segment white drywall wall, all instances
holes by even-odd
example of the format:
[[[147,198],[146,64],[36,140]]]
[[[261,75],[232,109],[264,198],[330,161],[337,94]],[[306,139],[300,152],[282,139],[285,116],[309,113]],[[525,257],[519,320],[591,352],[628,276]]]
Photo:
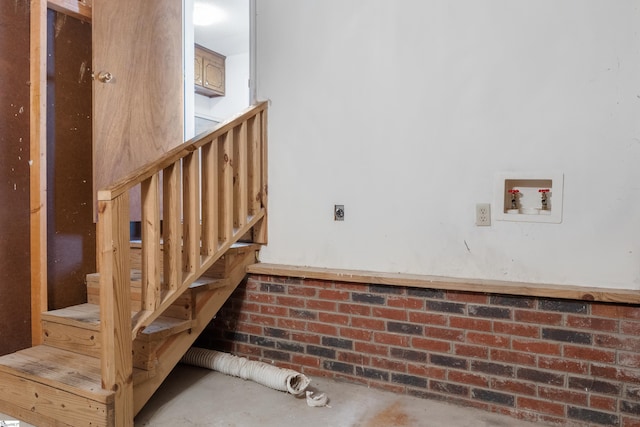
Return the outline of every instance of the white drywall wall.
[[[269,245],[261,251],[262,262],[488,279],[610,287],[640,289],[640,26],[640,2],[632,0],[304,0],[272,0],[257,3],[257,98],[272,100],[269,112]],[[493,202],[494,174],[501,171],[559,171],[564,173],[564,211],[562,224],[493,221],[490,227],[475,227],[475,203]],[[345,222],[333,222],[333,204],[345,204]]]

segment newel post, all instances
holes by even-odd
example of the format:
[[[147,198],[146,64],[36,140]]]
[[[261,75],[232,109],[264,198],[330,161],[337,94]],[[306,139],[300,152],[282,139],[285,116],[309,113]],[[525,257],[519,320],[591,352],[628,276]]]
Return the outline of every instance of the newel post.
[[[129,240],[129,194],[126,192],[111,200],[110,193],[107,198],[98,193],[98,243],[100,262],[100,310],[102,346],[101,355],[102,388],[115,392],[114,412],[115,426],[133,426],[134,411],[133,400],[132,334],[131,325]]]
[[[268,170],[268,137],[267,114],[267,106],[265,102],[264,110],[258,114],[259,120],[258,124],[259,128],[259,134],[260,168],[261,172],[260,177],[260,195],[259,200],[265,213],[263,219],[256,225],[253,238],[255,243],[266,244],[268,243]]]

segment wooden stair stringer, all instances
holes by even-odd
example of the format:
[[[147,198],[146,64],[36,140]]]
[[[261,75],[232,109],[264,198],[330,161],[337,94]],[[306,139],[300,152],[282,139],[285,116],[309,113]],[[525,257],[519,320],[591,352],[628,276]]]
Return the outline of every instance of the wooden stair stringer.
[[[210,290],[205,286],[193,289],[195,301],[194,308],[194,320],[192,329],[170,337],[157,349],[158,362],[154,376],[148,380],[134,387],[134,414],[138,413],[180,360],[242,281],[246,274],[247,266],[255,263],[255,247],[239,255],[243,258],[236,263],[223,280],[227,285],[223,287],[217,286]]]
[[[204,255],[200,254],[201,260],[199,264],[201,266],[195,271],[183,272],[182,284],[177,287],[177,289],[163,293],[160,304],[153,310],[149,310],[143,309],[134,316],[132,332],[134,336],[148,325],[171,305],[189,288],[193,282],[204,275],[217,261],[230,252],[243,236],[250,232],[265,216],[264,208],[259,213],[248,217],[246,223],[242,226],[238,228],[233,228],[231,235],[228,240],[223,243],[212,254]],[[244,248],[259,246],[259,244],[247,243]]]
[[[0,357],[0,411],[37,426],[70,426],[113,427],[116,422],[115,393],[102,388],[101,364],[99,307],[91,303],[43,313],[42,317],[45,335],[45,344]],[[188,318],[160,317],[137,335],[134,342],[145,348],[146,366],[141,368],[134,353],[133,384],[133,407],[136,414],[149,399],[245,277],[247,266],[254,263],[259,245],[252,244],[243,247],[230,249],[218,266],[220,270],[216,277],[203,276],[192,284],[184,294],[189,303],[180,317],[188,314]]]

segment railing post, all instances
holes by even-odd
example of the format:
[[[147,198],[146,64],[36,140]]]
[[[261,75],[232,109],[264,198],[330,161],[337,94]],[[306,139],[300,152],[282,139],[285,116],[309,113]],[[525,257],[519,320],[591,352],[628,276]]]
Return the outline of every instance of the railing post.
[[[183,235],[183,267],[184,271],[190,274],[195,274],[200,266],[200,200],[199,169],[200,165],[199,158],[199,152],[196,150],[185,157],[183,161],[183,226],[184,230]]]
[[[234,211],[234,228],[241,228],[247,223],[248,207],[248,192],[247,169],[247,124],[245,120],[234,129],[233,170],[233,177],[234,195],[233,199]]]
[[[179,160],[163,170],[163,268],[164,287],[170,290],[175,291],[182,284],[181,251],[181,217],[180,176],[181,172]]]
[[[203,228],[202,243],[202,247],[203,253],[207,256],[211,256],[217,251],[219,244],[218,229],[219,225],[217,204],[218,202],[218,191],[219,187],[218,178],[218,138],[202,147],[202,207],[203,213],[202,224]]]
[[[98,196],[98,237],[100,264],[100,302],[102,346],[101,355],[102,388],[115,392],[115,426],[133,426],[134,411],[133,406],[133,382],[131,314],[129,241],[129,197],[127,191],[111,201],[111,196],[101,197],[101,191]]]
[[[219,235],[220,243],[223,244],[231,239],[233,235],[233,161],[232,157],[233,149],[233,131],[231,130],[221,137],[222,141],[219,145],[219,153],[218,157],[219,163],[218,172],[220,176],[219,181],[219,219],[220,223],[219,230]]]
[[[260,123],[259,116],[253,116],[248,120],[247,135],[247,139],[248,175],[248,183],[249,187],[248,194],[248,214],[251,216],[255,215],[260,211],[261,205],[261,177],[262,179],[261,168],[260,135]]]
[[[158,174],[155,174],[141,184],[142,218],[142,272],[141,295],[141,304],[142,310],[154,311],[160,304],[161,293],[160,282],[160,261],[161,257],[160,240],[160,216],[159,193],[159,179]]]
[[[102,387],[115,393],[115,426],[131,426],[133,421],[132,342],[134,335],[150,324],[167,308],[238,239],[253,229],[254,243],[267,243],[267,123],[266,104],[262,103],[226,123],[206,137],[176,148],[154,164],[132,174],[107,190],[98,192],[98,262],[100,274],[100,300],[102,347],[101,354]],[[130,189],[141,184],[143,223],[143,308],[132,317],[131,300],[129,223],[130,215]],[[162,236],[164,248],[164,283],[160,286],[160,222],[162,214]],[[162,174],[163,202],[160,212],[160,170]]]
[[[263,218],[254,228],[253,239],[255,243],[266,244],[268,240],[268,212],[267,208],[268,192],[268,168],[267,145],[267,110],[266,108],[259,113],[256,119],[259,118],[260,134],[260,146],[261,168],[261,181],[260,200],[262,207],[265,211],[265,214]]]

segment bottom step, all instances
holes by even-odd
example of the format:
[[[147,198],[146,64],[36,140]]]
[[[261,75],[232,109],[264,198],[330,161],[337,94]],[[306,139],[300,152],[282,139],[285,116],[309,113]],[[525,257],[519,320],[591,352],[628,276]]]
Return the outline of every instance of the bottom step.
[[[96,358],[100,358],[102,345],[100,326],[100,306],[93,304],[83,304],[62,309],[46,312],[42,314],[44,336],[43,337],[44,344],[53,347],[87,355]],[[194,321],[161,316],[139,334],[133,342],[133,365],[140,370],[134,370],[134,383],[144,380],[142,370],[146,371],[146,376],[152,376],[157,361],[155,351],[162,341],[172,336],[188,330],[192,327]]]
[[[112,426],[114,393],[101,389],[100,360],[79,354],[42,345],[0,357],[0,412],[9,413],[35,425],[56,425],[62,423],[72,426]]]

